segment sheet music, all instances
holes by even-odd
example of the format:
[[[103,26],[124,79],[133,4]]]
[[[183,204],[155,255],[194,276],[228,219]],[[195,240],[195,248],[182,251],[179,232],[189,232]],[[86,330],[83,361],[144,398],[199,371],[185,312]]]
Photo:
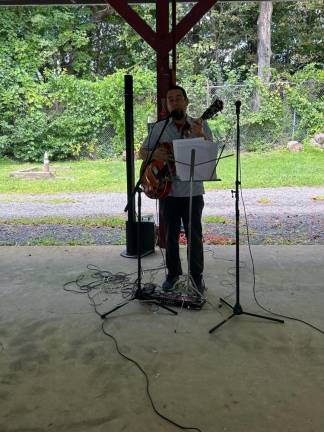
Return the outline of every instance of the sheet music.
[[[208,181],[217,179],[215,167],[218,150],[217,144],[202,138],[192,138],[190,139],[185,139],[173,140],[173,146],[176,168],[176,175],[183,181],[190,181],[191,150],[195,148],[195,159],[194,174],[193,181]]]

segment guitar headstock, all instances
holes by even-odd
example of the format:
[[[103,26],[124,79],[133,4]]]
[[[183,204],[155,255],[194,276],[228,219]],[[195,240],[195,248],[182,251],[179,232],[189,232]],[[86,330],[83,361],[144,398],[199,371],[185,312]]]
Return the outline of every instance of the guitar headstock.
[[[223,107],[223,101],[219,99],[215,99],[215,100],[206,111],[202,114],[201,119],[203,120],[207,120],[209,119],[221,111],[222,111]]]

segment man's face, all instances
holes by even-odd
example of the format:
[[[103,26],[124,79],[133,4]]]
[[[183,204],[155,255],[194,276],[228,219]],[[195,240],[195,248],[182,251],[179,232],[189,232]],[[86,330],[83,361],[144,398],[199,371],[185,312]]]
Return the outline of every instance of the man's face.
[[[182,113],[181,117],[185,117],[186,111],[188,105],[188,101],[184,96],[181,90],[179,89],[172,89],[167,92],[167,98],[166,96],[167,103],[167,107],[169,114],[173,111],[177,112]]]

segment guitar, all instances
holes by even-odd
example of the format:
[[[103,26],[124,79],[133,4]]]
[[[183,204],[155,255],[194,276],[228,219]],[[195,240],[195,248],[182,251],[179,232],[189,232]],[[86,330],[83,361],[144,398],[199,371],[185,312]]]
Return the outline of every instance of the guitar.
[[[141,185],[146,196],[152,199],[164,199],[169,195],[172,184],[172,180],[176,173],[175,170],[175,163],[171,160],[152,160],[146,167],[144,173],[143,172],[145,165],[145,161],[143,161],[141,168],[141,173],[142,177],[141,181]],[[223,102],[217,98],[204,112],[200,118],[202,120],[208,120],[223,109]],[[160,143],[159,146],[166,148],[171,156],[173,152],[171,143]]]

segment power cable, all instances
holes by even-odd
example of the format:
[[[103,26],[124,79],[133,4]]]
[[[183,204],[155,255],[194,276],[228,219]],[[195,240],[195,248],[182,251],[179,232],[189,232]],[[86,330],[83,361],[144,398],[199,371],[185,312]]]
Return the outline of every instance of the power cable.
[[[323,334],[324,334],[324,330],[323,330],[308,322],[304,320],[275,312],[267,308],[261,304],[256,295],[256,285],[255,268],[253,256],[251,248],[249,228],[247,215],[246,210],[241,183],[240,181],[240,192],[244,210],[244,216],[246,224],[247,239],[248,243],[248,248],[252,266],[253,284],[253,296],[256,303],[261,309],[273,315],[302,323]],[[240,166],[240,179],[241,181],[241,164]]]
[[[130,362],[134,364],[143,375],[145,379],[146,383],[146,393],[148,397],[152,407],[153,411],[160,417],[164,420],[182,430],[191,430],[193,431],[202,432],[200,428],[192,427],[187,427],[183,426],[171,419],[164,415],[157,409],[150,392],[150,383],[149,378],[143,367],[134,359],[126,355],[120,350],[118,342],[116,338],[111,334],[106,331],[104,327],[106,321],[104,321],[101,327],[104,334],[109,337],[113,340],[117,351],[119,355]]]
[[[87,294],[90,303],[97,315],[102,317],[97,308],[100,304],[96,303],[96,294],[92,295],[93,290],[99,290],[101,285],[104,285],[104,289],[108,291],[108,293],[116,293],[113,288],[117,283],[117,285],[121,284],[122,286],[119,290],[122,294],[126,292],[129,296],[135,291],[137,285],[136,280],[131,282],[130,277],[131,276],[138,272],[126,274],[127,273],[120,273],[114,274],[109,271],[100,269],[100,268],[92,264],[88,264],[87,268],[94,273],[90,277],[96,280],[86,283],[86,274],[81,274],[76,280],[67,282],[63,286],[63,290],[77,294]],[[121,351],[119,344],[115,336],[114,336],[105,329],[106,319],[102,323],[101,328],[102,332],[108,337],[112,339],[119,355],[136,366],[145,378],[146,384],[146,393],[153,410],[159,417],[182,430],[187,430],[191,431],[202,432],[201,428],[195,427],[187,427],[180,424],[161,413],[156,407],[150,389],[150,381],[148,375],[142,366],[134,359],[128,356]],[[153,269],[147,269],[143,271],[156,271],[164,268],[163,265]],[[67,287],[73,284],[77,285],[77,289],[69,288]]]

